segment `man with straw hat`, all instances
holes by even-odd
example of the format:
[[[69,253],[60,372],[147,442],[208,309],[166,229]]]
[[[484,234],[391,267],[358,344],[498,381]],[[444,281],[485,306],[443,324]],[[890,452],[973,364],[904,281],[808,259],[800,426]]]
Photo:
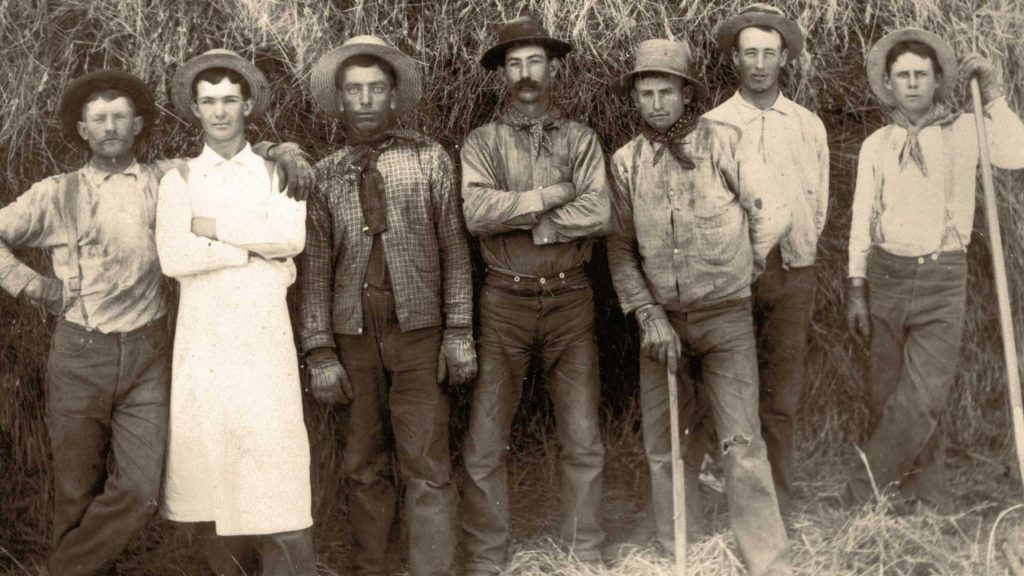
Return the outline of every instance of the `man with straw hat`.
[[[567,42],[554,38],[534,19],[525,16],[502,25],[497,40],[479,60],[485,69],[500,71],[511,99],[495,121],[476,128],[466,138],[462,152],[464,213],[469,231],[479,238],[481,254],[487,269],[481,299],[480,375],[473,392],[464,458],[468,478],[464,486],[462,525],[467,574],[496,574],[504,568],[509,542],[509,515],[507,457],[510,430],[528,370],[535,360],[540,367],[553,402],[560,448],[562,504],[560,542],[581,562],[598,565],[604,535],[600,520],[604,450],[599,431],[598,408],[600,390],[592,292],[584,266],[589,261],[595,237],[604,236],[609,225],[610,205],[602,148],[592,129],[564,117],[553,101],[552,82],[558,68],[555,61],[573,49]]]
[[[403,482],[409,541],[408,562],[414,575],[453,574],[455,495],[448,448],[449,407],[443,381],[457,387],[475,377],[476,359],[472,336],[471,263],[458,204],[453,163],[440,144],[415,131],[396,127],[399,117],[415,108],[422,95],[419,67],[412,59],[375,36],[356,36],[320,57],[312,72],[311,91],[318,110],[343,122],[347,143],[317,164],[318,186],[310,199],[307,245],[301,273],[301,342],[310,370],[309,386],[318,401],[349,404],[343,463],[349,518],[355,542],[354,560],[357,574],[389,574],[388,541],[396,514],[396,490],[389,482],[392,440]]]
[[[788,207],[783,196],[772,193],[777,185],[755,149],[735,127],[700,115],[697,101],[706,91],[689,73],[690,52],[686,43],[654,38],[638,45],[635,66],[615,83],[619,92],[630,94],[643,120],[640,134],[613,154],[615,228],[608,240],[608,256],[613,282],[624,312],[636,315],[641,337],[640,381],[644,443],[652,478],[653,509],[659,544],[666,550],[673,550],[673,481],[666,368],[677,376],[682,400],[681,431],[694,429],[694,381],[706,388],[721,445],[731,523],[750,574],[790,574],[786,536],[777,505],[758,417],[758,374],[751,308],[750,283],[763,268],[767,255],[788,227]],[[702,523],[697,486],[698,461],[688,457],[685,472],[687,525],[699,534]]]
[[[201,523],[206,557],[217,575],[254,574],[257,555],[264,575],[312,575],[317,570],[312,535],[309,443],[304,423],[297,361],[285,292],[297,275],[291,259],[303,250],[305,239],[305,204],[277,191],[274,165],[256,155],[246,140],[246,127],[267,109],[270,87],[260,69],[229,50],[215,49],[191,59],[178,69],[172,81],[171,98],[179,112],[202,126],[204,145],[201,153],[161,179],[156,218],[156,245],[163,273],[180,281],[180,297],[174,346],[167,465],[162,512],[172,521]]]
[[[784,516],[792,510],[795,445],[795,421],[804,384],[804,366],[816,284],[815,260],[818,239],[824,227],[829,201],[829,152],[824,125],[816,115],[787,98],[779,88],[779,73],[789,63],[797,59],[802,49],[803,35],[799,26],[775,7],[754,3],[720,24],[715,35],[721,54],[730,57],[740,76],[740,87],[733,96],[707,114],[708,118],[736,126],[755,146],[784,193],[792,211],[792,229],[767,256],[766,269],[753,288],[753,301],[762,394],[760,417],[779,504]]]
[[[108,571],[132,537],[139,534],[156,511],[165,452],[170,374],[170,336],[167,324],[168,293],[157,259],[153,231],[159,178],[179,161],[136,162],[133,146],[147,136],[158,114],[150,91],[141,79],[121,70],[97,70],[70,82],[59,101],[58,116],[66,136],[91,152],[87,164],[79,170],[40,181],[0,212],[0,287],[11,294],[46,303],[60,318],[56,325],[48,363],[47,417],[53,466],[54,496],[53,552],[49,562],[50,573],[63,575],[96,574]],[[51,251],[55,278],[40,275],[13,256],[11,248],[41,247]],[[291,147],[277,146],[272,154],[286,159],[294,182],[302,182],[303,159]],[[107,476],[107,460],[112,454],[118,474]]]
[[[868,136],[860,150],[850,232],[847,318],[851,334],[858,340],[870,339],[871,406],[879,421],[863,452],[870,470],[858,465],[845,494],[854,503],[872,498],[873,484],[880,490],[898,488],[901,504],[924,505],[942,513],[953,510],[953,499],[944,477],[943,437],[936,426],[955,376],[959,360],[965,309],[967,268],[966,248],[971,239],[979,154],[974,115],[954,112],[950,101],[958,76],[958,64],[951,46],[936,34],[911,27],[887,34],[870,49],[866,63],[868,80],[875,95],[891,113],[891,123]],[[1004,99],[1001,80],[991,61],[974,52],[959,62],[959,76],[979,76],[992,163],[1003,168],[1024,168],[1024,125]]]

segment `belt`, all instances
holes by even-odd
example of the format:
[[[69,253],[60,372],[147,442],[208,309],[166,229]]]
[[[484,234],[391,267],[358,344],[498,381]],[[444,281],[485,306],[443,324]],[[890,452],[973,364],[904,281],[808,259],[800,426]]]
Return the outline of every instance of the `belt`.
[[[548,276],[538,276],[504,269],[492,266],[487,266],[487,274],[485,278],[485,285],[523,295],[555,295],[570,291],[589,287],[589,280],[584,271],[582,265]]]

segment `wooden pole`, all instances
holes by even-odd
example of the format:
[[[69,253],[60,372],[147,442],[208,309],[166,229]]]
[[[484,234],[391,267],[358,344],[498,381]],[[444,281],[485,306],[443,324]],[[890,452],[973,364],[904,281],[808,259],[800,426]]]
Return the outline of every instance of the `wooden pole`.
[[[974,76],[970,81],[976,127],[985,203],[985,213],[990,242],[1000,319],[1004,356],[1006,365],[1014,438],[1020,477],[1024,482],[1024,408],[1022,408],[1022,397],[1012,315],[1002,242],[989,154],[988,140],[984,120],[984,111],[978,79]]]
[[[675,576],[686,576],[686,527],[684,473],[680,434],[679,398],[676,374],[668,365],[666,371],[669,390],[671,443],[673,498]]]

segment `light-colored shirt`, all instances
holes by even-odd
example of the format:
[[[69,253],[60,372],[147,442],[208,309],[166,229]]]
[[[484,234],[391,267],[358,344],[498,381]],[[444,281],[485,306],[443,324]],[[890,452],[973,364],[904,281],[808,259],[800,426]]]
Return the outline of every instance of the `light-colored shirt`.
[[[763,110],[750,104],[737,91],[732,97],[705,114],[709,118],[734,125],[743,130],[743,139],[753,143],[787,197],[792,213],[792,230],[780,243],[783,264],[787,268],[814,265],[818,240],[825,224],[829,200],[829,152],[825,127],[818,116],[787,98],[781,92],[769,107]]]
[[[696,166],[693,170],[685,170],[668,152],[655,164],[654,159],[662,144],[653,143],[641,134],[614,153],[612,161],[615,230],[608,238],[608,257],[614,286],[625,314],[654,302],[670,310],[691,311],[752,294],[749,287],[755,275],[762,271],[768,252],[788,230],[790,210],[784,195],[774,193],[777,185],[755,149],[747,142],[742,142],[739,128],[702,117],[696,128],[682,139],[683,150]]]
[[[581,265],[590,258],[593,237],[603,236],[608,230],[611,209],[604,157],[600,143],[593,130],[575,121],[559,117],[547,132],[552,144],[551,156],[544,151],[534,154],[529,129],[518,129],[499,121],[487,124],[474,130],[467,136],[462,151],[462,183],[463,207],[467,228],[471,234],[480,237],[481,254],[485,264],[510,271],[548,278]],[[560,206],[546,210],[537,189],[561,183],[572,183],[575,197]]]
[[[77,220],[81,282],[81,297],[67,307],[66,319],[76,324],[105,333],[132,331],[166,314],[166,291],[156,253],[153,229],[155,221],[157,188],[160,176],[176,165],[177,161],[159,161],[152,164],[134,163],[121,173],[107,173],[87,164],[82,170],[43,179],[0,212],[0,287],[16,297],[39,274],[15,258],[9,249],[24,247],[44,248],[50,251],[55,275],[65,284],[63,301],[70,299],[66,281],[70,274],[66,228],[64,224],[64,181],[68,178],[79,178]]]
[[[920,257],[942,251],[964,250],[969,243],[975,210],[976,175],[979,157],[974,114],[962,114],[953,122],[951,137],[954,186],[951,207],[952,223],[956,228],[956,234],[945,234],[945,175],[942,127],[935,125],[924,128],[918,136],[928,175],[924,175],[912,161],[900,168],[899,154],[906,139],[906,130],[894,124],[882,127],[867,138],[861,147],[853,202],[849,250],[849,277],[866,277],[867,257],[874,244],[871,232],[873,206],[876,198],[877,186],[881,186],[878,227],[882,241],[876,246],[894,255]],[[1024,168],[1024,125],[1002,97],[986,105],[986,126],[991,162],[998,167],[1010,169]]]

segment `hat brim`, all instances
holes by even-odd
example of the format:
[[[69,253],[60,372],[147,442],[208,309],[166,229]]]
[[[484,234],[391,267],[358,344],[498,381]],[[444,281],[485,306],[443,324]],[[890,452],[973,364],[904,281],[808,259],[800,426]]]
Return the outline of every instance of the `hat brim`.
[[[936,101],[946,100],[952,93],[958,78],[958,68],[956,56],[951,45],[934,33],[922,29],[906,28],[888,34],[875,43],[869,51],[866,61],[867,76],[872,90],[877,98],[886,106],[896,109],[897,105],[895,96],[885,85],[886,70],[885,63],[888,54],[895,45],[907,41],[916,41],[926,44],[934,50],[943,72],[935,92]]]
[[[634,76],[645,73],[662,73],[667,74],[681,78],[690,85],[694,87],[696,91],[698,99],[704,99],[708,97],[709,93],[706,87],[694,78],[688,75],[682,74],[675,70],[666,67],[650,66],[635,69],[628,72],[619,77],[612,85],[613,89],[620,94],[625,96],[629,94],[633,87]]]
[[[510,47],[517,45],[535,44],[543,46],[548,52],[550,58],[562,58],[573,50],[572,44],[558,39],[545,36],[534,36],[532,37],[523,37],[496,44],[487,50],[480,58],[480,64],[487,70],[495,70],[499,67],[504,65],[505,54]]]
[[[148,135],[156,118],[156,110],[152,93],[142,80],[133,74],[119,70],[100,70],[82,76],[72,81],[63,92],[58,107],[58,116],[65,134],[81,146],[87,147],[88,143],[79,135],[77,125],[81,118],[81,107],[92,94],[107,90],[115,90],[125,93],[132,99],[136,115],[143,118],[143,126],[141,132],[135,137],[136,141],[140,141]]]
[[[720,51],[724,55],[730,55],[741,30],[753,26],[763,26],[777,30],[783,37],[790,60],[795,60],[802,52],[804,40],[803,32],[796,22],[784,16],[760,12],[752,12],[731,17],[721,23],[715,32],[715,39]]]
[[[265,112],[269,104],[269,84],[267,78],[258,67],[237,55],[224,53],[214,53],[212,54],[202,54],[189,60],[177,69],[172,80],[171,99],[176,109],[189,120],[198,124],[201,120],[192,112],[192,84],[196,76],[206,69],[223,68],[235,71],[244,78],[249,87],[252,106],[248,119],[255,119]]]
[[[417,63],[410,57],[393,47],[366,43],[357,43],[338,47],[322,55],[314,67],[311,76],[311,91],[314,104],[324,114],[340,119],[343,115],[339,106],[336,82],[337,71],[347,58],[358,55],[370,55],[381,58],[391,66],[396,76],[395,114],[400,114],[415,108],[422,96],[422,80]]]

